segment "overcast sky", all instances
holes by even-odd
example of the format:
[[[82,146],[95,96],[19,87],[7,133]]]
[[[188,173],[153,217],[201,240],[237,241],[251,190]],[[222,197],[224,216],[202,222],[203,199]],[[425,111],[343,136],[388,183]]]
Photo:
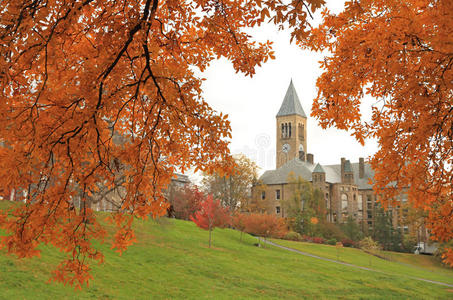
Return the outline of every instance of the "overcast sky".
[[[261,67],[256,69],[256,74],[251,78],[235,73],[231,63],[224,59],[213,62],[210,67],[201,75],[207,80],[203,83],[204,99],[216,110],[228,114],[232,129],[232,138],[230,149],[233,154],[243,153],[256,162],[261,169],[260,174],[266,170],[275,169],[276,135],[276,115],[279,109],[291,79],[292,79],[303,108],[308,117],[307,140],[307,153],[313,153],[315,162],[323,164],[339,164],[342,156],[356,163],[360,157],[367,157],[377,152],[377,144],[373,141],[368,141],[363,148],[348,132],[331,129],[324,130],[319,126],[314,118],[310,117],[312,104],[316,94],[315,80],[321,73],[318,62],[323,58],[321,54],[303,50],[289,42],[289,32],[277,31],[273,25],[267,25],[251,32],[255,40],[262,41],[268,39],[274,42],[273,47],[276,53],[276,59],[267,62]],[[339,0],[328,1],[328,8],[337,13],[343,8],[344,2]],[[371,102],[363,106],[365,115],[369,115]]]

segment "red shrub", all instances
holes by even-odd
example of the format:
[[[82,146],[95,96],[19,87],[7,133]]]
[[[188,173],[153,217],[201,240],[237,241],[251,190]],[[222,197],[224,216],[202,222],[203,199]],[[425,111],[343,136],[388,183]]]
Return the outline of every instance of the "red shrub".
[[[313,243],[323,244],[325,243],[325,239],[321,237],[313,237],[312,240]]]
[[[340,242],[342,243],[344,247],[355,247],[356,243],[353,240],[349,239],[344,239]]]

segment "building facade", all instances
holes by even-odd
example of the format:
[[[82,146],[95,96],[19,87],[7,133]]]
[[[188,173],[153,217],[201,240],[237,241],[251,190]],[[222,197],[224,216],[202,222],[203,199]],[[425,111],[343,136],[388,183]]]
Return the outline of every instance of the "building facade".
[[[303,109],[292,81],[291,82],[276,117],[276,169],[266,171],[259,179],[260,184],[253,187],[252,194],[256,201],[261,201],[267,212],[273,213],[285,218],[285,213],[282,201],[292,196],[294,178],[300,178],[311,183],[313,187],[321,190],[324,197],[327,221],[341,223],[346,221],[351,216],[361,225],[365,232],[373,229],[376,213],[379,207],[370,181],[375,174],[368,163],[361,156],[355,164],[343,157],[337,165],[324,165],[315,162],[315,156],[308,152],[309,141],[307,139],[307,117]],[[404,211],[400,206],[391,209],[393,225],[402,229],[405,233],[409,233],[409,227],[402,222]],[[407,200],[406,196],[402,195],[402,204]]]
[[[113,212],[119,210],[122,204],[125,194],[124,188],[116,188],[105,190],[101,187],[101,191],[93,196],[91,200],[91,208],[95,211],[104,211]],[[169,184],[165,194],[167,199],[170,203],[173,199],[174,195],[177,190],[182,189],[187,186],[191,184],[190,180],[187,175],[175,173],[173,178],[171,179],[171,183]],[[75,204],[78,205],[77,199]]]

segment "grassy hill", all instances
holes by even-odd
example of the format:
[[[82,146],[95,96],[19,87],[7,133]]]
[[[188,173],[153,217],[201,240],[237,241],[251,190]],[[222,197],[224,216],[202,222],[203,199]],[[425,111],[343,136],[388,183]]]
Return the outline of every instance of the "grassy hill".
[[[368,254],[359,249],[351,248],[342,248],[338,249],[334,246],[302,242],[297,242],[282,240],[272,240],[277,244],[319,256],[368,268],[391,275],[398,275],[402,277],[413,278],[420,278],[447,283],[453,285],[453,269],[444,267],[441,263],[432,256],[401,253],[386,251],[378,251],[379,258]]]
[[[50,247],[44,247],[41,258],[18,260],[0,251],[0,299],[84,299],[88,298],[105,299],[213,298],[217,299],[288,298],[298,299],[305,298],[341,298],[354,299],[423,298],[448,299],[453,297],[453,289],[442,286],[410,279],[416,270],[422,272],[416,276],[451,282],[452,271],[440,267],[434,271],[415,261],[415,267],[385,261],[389,266],[385,274],[356,269],[307,257],[274,247],[264,249],[254,246],[256,239],[248,235],[244,235],[244,241],[240,242],[240,233],[229,229],[220,230],[216,229],[213,235],[214,248],[208,249],[207,244],[208,233],[196,227],[193,223],[170,219],[163,219],[158,222],[154,221],[136,221],[135,226],[139,242],[120,257],[110,249],[108,245],[101,245],[107,261],[102,265],[96,265],[93,272],[94,278],[89,288],[79,291],[54,283],[50,284],[46,283],[51,271],[61,258],[61,254]],[[319,253],[325,247],[327,252],[333,250],[328,246],[314,245]],[[360,253],[360,259],[367,259],[368,255],[358,252],[352,254],[351,260]],[[353,249],[344,249],[344,255],[339,258],[345,260],[349,251],[358,251]],[[293,243],[291,247],[308,247],[300,243]],[[373,257],[372,267],[378,266],[377,258]]]

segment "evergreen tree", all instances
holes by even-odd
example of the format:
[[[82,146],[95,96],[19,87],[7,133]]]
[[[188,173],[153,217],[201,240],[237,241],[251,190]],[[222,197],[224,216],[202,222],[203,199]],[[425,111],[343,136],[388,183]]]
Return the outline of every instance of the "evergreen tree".
[[[362,239],[363,237],[363,233],[361,229],[357,223],[352,217],[353,216],[349,216],[347,219],[346,223],[342,224],[341,223],[341,228],[345,235],[350,239],[354,241],[358,241]]]
[[[403,236],[401,230],[394,228],[392,221],[392,211],[385,211],[382,207],[378,206],[375,213],[375,222],[373,232],[373,239],[377,241],[382,245],[384,250],[401,251],[401,247],[403,240]]]

